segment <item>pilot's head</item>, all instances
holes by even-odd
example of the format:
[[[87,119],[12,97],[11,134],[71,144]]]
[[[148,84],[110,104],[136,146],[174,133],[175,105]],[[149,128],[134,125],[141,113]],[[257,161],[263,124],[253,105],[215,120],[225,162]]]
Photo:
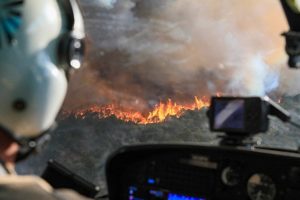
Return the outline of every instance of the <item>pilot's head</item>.
[[[39,138],[53,126],[56,116],[59,111],[65,97],[68,83],[68,75],[70,70],[80,68],[84,50],[84,39],[85,35],[82,16],[76,0],[1,0],[0,5],[0,130],[15,140],[20,144],[32,148],[36,146],[35,139]]]

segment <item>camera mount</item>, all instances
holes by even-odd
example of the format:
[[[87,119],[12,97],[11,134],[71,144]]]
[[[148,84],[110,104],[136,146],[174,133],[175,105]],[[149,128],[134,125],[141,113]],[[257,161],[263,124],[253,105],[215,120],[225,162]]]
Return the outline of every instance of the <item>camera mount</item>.
[[[261,139],[258,137],[253,137],[257,134],[267,132],[269,127],[269,116],[274,116],[278,118],[284,122],[289,122],[291,118],[290,113],[284,109],[278,104],[273,101],[268,97],[213,97],[211,101],[211,106],[208,112],[208,116],[210,120],[210,129],[213,131],[222,132],[226,134],[221,137],[220,145],[231,146],[249,146],[258,145],[261,143]]]

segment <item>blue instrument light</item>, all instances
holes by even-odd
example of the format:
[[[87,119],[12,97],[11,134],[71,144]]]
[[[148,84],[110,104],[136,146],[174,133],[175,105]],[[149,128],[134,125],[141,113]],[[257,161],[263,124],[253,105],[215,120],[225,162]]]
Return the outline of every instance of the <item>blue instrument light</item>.
[[[162,191],[150,190],[150,194],[158,198],[163,198],[164,194]]]
[[[155,182],[155,179],[151,178],[149,178],[147,182],[149,182],[147,183],[152,185],[155,184],[156,180]]]
[[[200,198],[187,196],[175,194],[170,193],[169,195],[168,193],[168,200],[207,200],[204,198]]]

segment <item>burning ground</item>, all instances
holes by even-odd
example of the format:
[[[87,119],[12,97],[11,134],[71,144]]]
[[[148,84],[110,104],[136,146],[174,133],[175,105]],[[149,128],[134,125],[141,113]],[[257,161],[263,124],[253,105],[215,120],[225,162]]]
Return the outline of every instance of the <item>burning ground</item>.
[[[72,112],[68,112],[66,111],[62,113],[62,118],[65,118],[71,115],[72,116],[83,119],[88,115],[92,114],[96,116],[100,119],[107,118],[113,116],[117,118],[126,122],[132,122],[136,124],[150,124],[161,123],[165,121],[169,117],[176,117],[178,118],[183,115],[186,111],[199,110],[209,107],[209,99],[205,97],[199,98],[195,96],[194,98],[194,102],[186,105],[182,104],[178,104],[170,99],[166,102],[161,102],[154,107],[153,111],[148,113],[144,113],[131,109],[126,108],[113,104],[108,105],[104,106],[98,105],[92,105],[87,108],[76,110]]]

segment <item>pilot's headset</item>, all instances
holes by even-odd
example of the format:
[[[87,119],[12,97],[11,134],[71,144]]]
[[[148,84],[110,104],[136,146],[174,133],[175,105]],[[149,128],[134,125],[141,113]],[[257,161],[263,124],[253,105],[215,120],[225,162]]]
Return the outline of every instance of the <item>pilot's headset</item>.
[[[52,129],[56,117],[62,105],[67,91],[68,79],[68,75],[71,70],[80,68],[83,63],[85,35],[83,19],[77,0],[1,0],[0,7],[0,108],[0,131],[13,139],[20,144],[21,148],[18,158],[18,160],[22,159],[39,148],[48,140],[49,136],[48,132]]]
[[[58,47],[58,51],[59,65],[64,68],[68,77],[71,70],[78,69],[82,66],[85,47],[85,36],[84,25],[81,12],[76,0],[61,0],[61,5],[64,9],[67,16],[67,24],[68,32],[61,36],[60,43]]]

